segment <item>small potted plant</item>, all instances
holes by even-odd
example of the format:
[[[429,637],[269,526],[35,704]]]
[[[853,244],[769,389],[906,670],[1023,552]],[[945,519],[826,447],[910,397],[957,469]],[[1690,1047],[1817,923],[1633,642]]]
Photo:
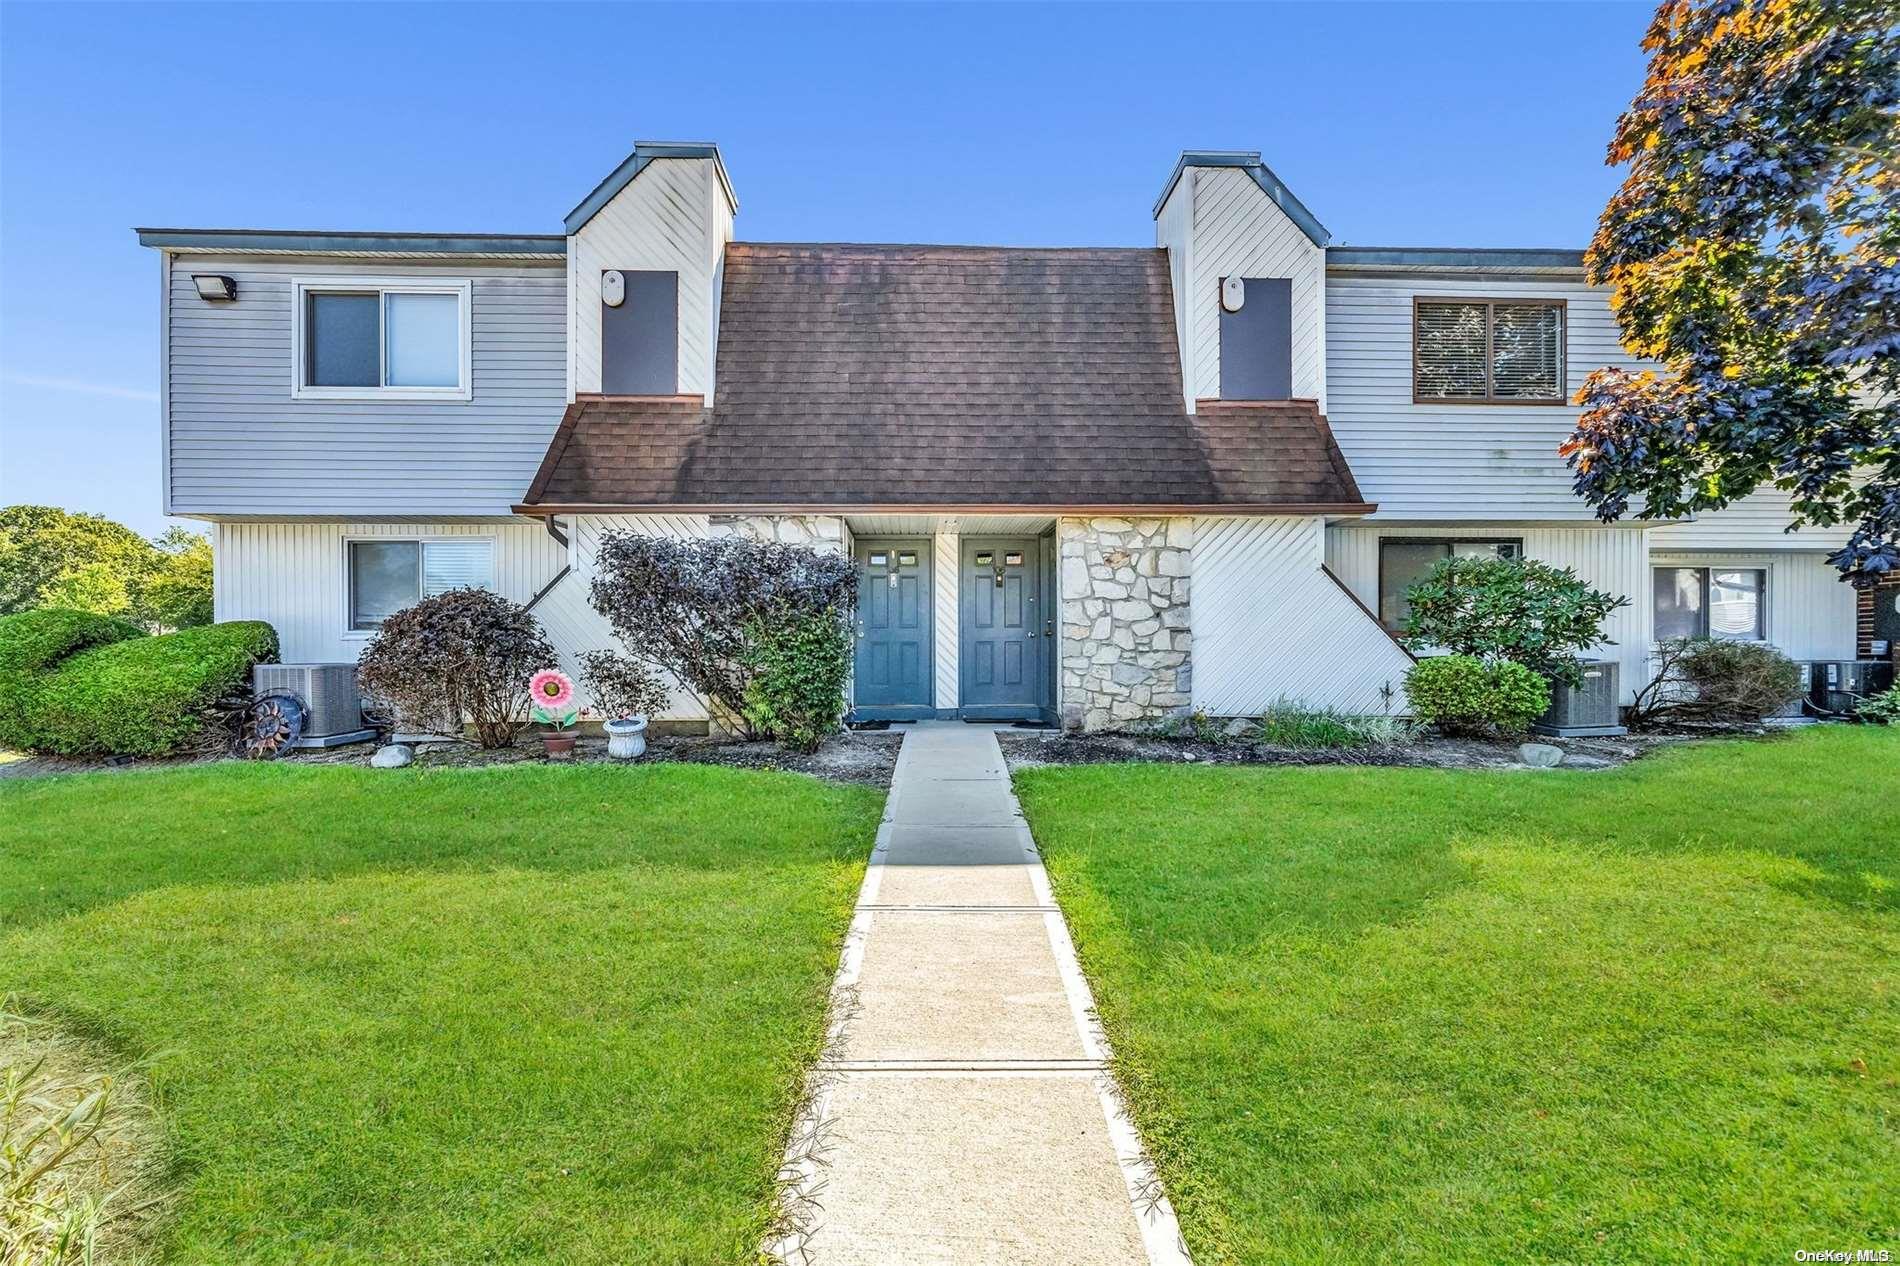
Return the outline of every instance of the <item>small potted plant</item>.
[[[632,658],[607,651],[595,651],[581,656],[582,679],[594,706],[604,717],[603,727],[608,736],[608,752],[611,757],[626,760],[636,759],[646,751],[646,733],[651,714],[662,710],[670,700],[670,692],[652,668]]]
[[[541,733],[545,755],[551,760],[572,760],[577,733],[573,727],[579,711],[573,704],[575,692],[573,682],[559,669],[544,669],[534,674],[529,682],[533,719],[545,727]]]

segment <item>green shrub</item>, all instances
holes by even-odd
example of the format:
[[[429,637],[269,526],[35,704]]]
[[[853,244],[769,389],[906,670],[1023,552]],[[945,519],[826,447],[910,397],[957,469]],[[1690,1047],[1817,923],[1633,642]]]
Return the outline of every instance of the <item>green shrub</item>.
[[[1522,558],[1455,557],[1439,562],[1425,578],[1407,590],[1409,612],[1402,640],[1415,650],[1440,649],[1459,655],[1514,661],[1525,666],[1547,680],[1578,687],[1584,682],[1578,656],[1589,648],[1606,643],[1602,627],[1610,614],[1629,603],[1580,581],[1572,570]]]
[[[1520,734],[1549,707],[1549,687],[1543,678],[1524,665],[1507,660],[1487,660],[1465,655],[1451,655],[1423,659],[1407,674],[1406,691],[1416,716],[1435,725],[1445,734],[1479,736]]]
[[[1863,722],[1886,725],[1900,725],[1900,685],[1865,699],[1856,710],[1855,716]]]
[[[748,623],[743,662],[748,674],[744,698],[744,719],[752,729],[800,752],[814,752],[827,735],[837,730],[845,712],[845,688],[853,659],[850,629],[838,611],[789,611],[774,616],[756,618]]]
[[[251,666],[275,659],[278,640],[268,623],[232,622],[148,637],[128,622],[66,610],[42,609],[0,619],[0,742],[19,749],[71,755],[161,755],[221,737],[213,724],[219,700],[248,693]]]

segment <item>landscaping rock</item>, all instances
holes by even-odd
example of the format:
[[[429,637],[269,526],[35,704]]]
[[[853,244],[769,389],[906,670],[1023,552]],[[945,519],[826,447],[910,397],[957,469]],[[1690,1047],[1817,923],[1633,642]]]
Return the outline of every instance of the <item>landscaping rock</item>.
[[[1561,748],[1548,744],[1528,742],[1519,745],[1518,750],[1519,759],[1524,765],[1534,768],[1555,768],[1563,761],[1565,754]]]
[[[389,744],[377,750],[370,761],[371,766],[377,768],[400,768],[411,764],[415,758],[414,748],[404,744]]]
[[[1565,768],[1588,769],[1605,769],[1614,767],[1617,762],[1601,757],[1579,753],[1565,753],[1560,765]]]

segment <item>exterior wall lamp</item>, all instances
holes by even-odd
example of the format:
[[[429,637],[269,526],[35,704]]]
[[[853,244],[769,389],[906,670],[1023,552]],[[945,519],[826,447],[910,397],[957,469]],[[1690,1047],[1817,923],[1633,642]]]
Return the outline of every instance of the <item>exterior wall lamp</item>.
[[[237,295],[237,287],[234,279],[228,275],[208,274],[193,274],[192,278],[200,298],[208,302],[225,302],[234,301]]]

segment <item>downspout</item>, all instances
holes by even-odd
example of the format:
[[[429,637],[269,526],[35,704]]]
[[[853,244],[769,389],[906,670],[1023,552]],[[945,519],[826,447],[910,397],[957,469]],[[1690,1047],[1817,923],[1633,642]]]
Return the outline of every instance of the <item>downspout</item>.
[[[573,571],[571,562],[565,564],[546,585],[541,588],[525,605],[524,610],[530,612]],[[554,516],[548,516],[544,521],[544,525],[549,535],[565,549],[569,548],[569,539],[559,526]]]

